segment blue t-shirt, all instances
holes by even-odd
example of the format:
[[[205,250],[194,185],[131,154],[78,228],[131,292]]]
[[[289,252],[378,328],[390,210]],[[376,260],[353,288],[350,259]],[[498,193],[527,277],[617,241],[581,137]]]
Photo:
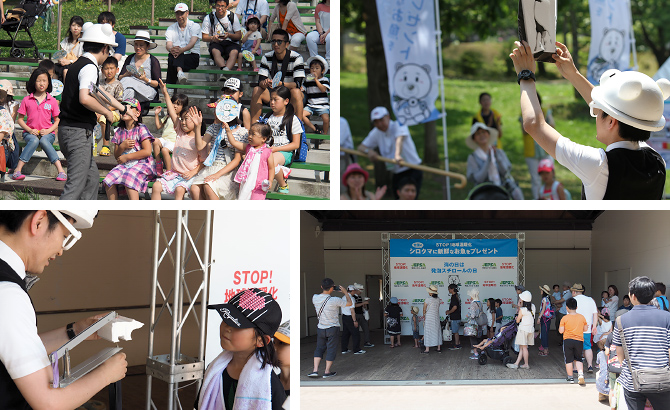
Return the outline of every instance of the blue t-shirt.
[[[120,54],[124,56],[126,52],[126,42],[127,40],[124,35],[119,32],[118,31],[115,35],[115,41],[118,45],[117,46],[111,54],[112,55],[116,54]]]
[[[498,319],[496,319],[496,324],[497,323],[502,323],[502,318],[503,312],[501,307],[497,307],[499,308],[496,308],[496,318],[498,317],[501,317]]]
[[[670,310],[670,304],[666,296],[664,295],[656,297],[656,300],[657,298],[661,310],[666,310],[666,311]]]

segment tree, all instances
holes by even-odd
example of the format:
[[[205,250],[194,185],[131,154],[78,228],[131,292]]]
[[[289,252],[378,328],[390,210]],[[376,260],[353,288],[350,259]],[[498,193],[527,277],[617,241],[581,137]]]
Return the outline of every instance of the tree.
[[[670,35],[665,29],[670,26],[670,15],[664,10],[667,10],[667,2],[659,0],[647,0],[643,1],[637,0],[631,0],[631,7],[634,27],[638,33],[638,38],[641,31],[645,43],[653,53],[658,63],[659,67],[670,57]]]

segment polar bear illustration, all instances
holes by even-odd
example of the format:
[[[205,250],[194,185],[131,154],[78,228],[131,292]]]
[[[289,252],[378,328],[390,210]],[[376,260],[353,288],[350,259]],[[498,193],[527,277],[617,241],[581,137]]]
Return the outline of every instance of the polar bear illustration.
[[[588,69],[588,78],[597,81],[606,70],[611,69],[616,69],[621,70],[627,67],[619,67],[619,60],[624,51],[626,31],[620,30],[605,28],[604,35],[599,46],[599,53],[593,60],[589,62]]]
[[[400,123],[405,124],[413,119],[416,123],[427,120],[432,115],[425,99],[432,89],[432,81],[429,74],[430,70],[430,65],[420,65],[412,63],[406,64],[398,63],[396,66],[396,71],[393,79],[395,112]]]

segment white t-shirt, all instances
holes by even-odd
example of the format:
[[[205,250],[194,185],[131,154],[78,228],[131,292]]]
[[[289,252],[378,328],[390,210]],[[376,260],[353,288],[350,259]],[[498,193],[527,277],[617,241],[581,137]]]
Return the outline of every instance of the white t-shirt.
[[[529,333],[534,331],[534,321],[533,317],[536,311],[535,307],[533,304],[530,311],[524,307],[520,308],[520,313],[522,317],[521,321],[519,322],[518,329]]]
[[[340,116],[340,143],[341,147],[349,148],[350,149],[354,149],[354,145],[352,136],[350,128],[348,123],[346,119]],[[340,156],[347,155],[343,152],[340,152]]]
[[[247,18],[254,15],[258,17],[265,16],[270,17],[269,6],[267,0],[240,0],[235,10],[235,14],[241,17],[242,25],[246,22]]]
[[[210,35],[223,35],[225,33],[232,34],[241,31],[241,26],[237,17],[230,11],[226,11],[226,15],[219,19],[214,13],[214,30],[212,34],[212,29],[210,21],[210,17],[212,13],[209,14],[204,17],[202,23],[202,33]],[[239,42],[229,39],[225,40],[233,43],[237,43]],[[233,22],[231,25],[230,16],[232,14]]]
[[[613,325],[611,319],[609,322],[603,321],[602,321],[601,325],[597,325],[596,333],[594,337],[594,342],[598,343],[597,342],[602,339],[603,334],[611,330]]]
[[[323,329],[327,329],[331,327],[339,326],[339,312],[340,308],[346,305],[346,294],[344,300],[338,297],[332,297],[329,295],[321,293],[322,294],[314,294],[312,299],[317,315],[319,321],[318,328]],[[327,299],[327,303],[323,304]]]
[[[35,311],[26,292],[13,282],[0,282],[0,341],[0,360],[6,368],[11,378],[16,379],[32,374],[50,365],[46,350],[37,332]],[[0,259],[4,260],[22,279],[26,276],[24,264],[16,253],[0,240]]]
[[[353,316],[352,315],[351,311],[354,306],[355,301],[354,296],[350,294],[350,295],[352,299],[352,305],[348,306],[344,306],[341,307],[342,315],[351,316]],[[346,295],[341,298],[343,301],[345,305],[346,305],[347,301],[347,297]]]
[[[287,135],[285,127],[281,127],[283,116],[277,116],[273,115],[268,118],[267,124],[271,127],[273,135],[273,146],[281,146],[286,145],[292,142],[293,136],[295,134],[302,134],[302,128],[299,119],[294,114],[292,125],[292,134],[290,138]]]
[[[576,313],[580,314],[585,317],[588,325],[589,331],[588,333],[591,333],[593,322],[593,315],[598,312],[597,306],[594,300],[590,297],[583,295],[578,295],[573,297],[577,302],[577,306]]]
[[[419,165],[422,161],[418,154],[414,143],[412,139],[407,126],[401,125],[398,122],[391,120],[388,128],[385,133],[376,127],[372,129],[362,143],[365,146],[372,149],[379,148],[381,155],[388,158],[395,158],[395,144],[398,137],[404,136],[401,152],[402,159],[411,164]],[[410,169],[394,164],[392,171],[397,174]]]
[[[602,200],[605,195],[609,174],[608,162],[606,152],[616,148],[624,148],[632,150],[638,150],[649,146],[643,142],[622,141],[611,144],[605,149],[591,147],[578,144],[565,137],[561,137],[557,142],[556,149],[556,160],[576,175],[583,182],[586,199],[593,200]]]
[[[186,47],[194,36],[198,38],[193,48],[184,52],[186,54],[194,53],[199,54],[200,52],[200,40],[202,37],[202,31],[200,25],[191,20],[187,20],[186,27],[182,30],[177,22],[168,27],[165,34],[167,42],[172,42],[173,46]]]
[[[84,53],[81,58],[87,58],[93,62],[93,65],[89,64],[83,67],[79,72],[78,78],[79,82],[79,89],[89,89],[91,83],[96,83],[98,80],[100,71],[97,62],[96,58],[90,53]]]

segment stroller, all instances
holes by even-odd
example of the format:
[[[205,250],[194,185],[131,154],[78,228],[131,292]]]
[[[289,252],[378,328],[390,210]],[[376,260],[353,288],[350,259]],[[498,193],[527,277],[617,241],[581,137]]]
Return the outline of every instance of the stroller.
[[[47,4],[39,0],[22,0],[18,7],[11,10],[7,11],[5,22],[2,25],[2,29],[9,34],[11,40],[0,40],[0,47],[9,47],[11,57],[16,58],[22,58],[26,55],[23,49],[34,49],[34,59],[39,59],[39,52],[36,44],[30,32],[30,28],[34,25],[37,19],[47,8]],[[20,32],[26,32],[31,41],[23,40],[16,40]]]
[[[517,331],[517,324],[514,319],[503,326],[504,328],[489,346],[484,349],[478,356],[478,363],[481,365],[486,365],[489,357],[492,359],[502,361],[503,365],[510,363],[514,363],[515,359],[510,356],[509,350],[513,348],[514,341]]]

